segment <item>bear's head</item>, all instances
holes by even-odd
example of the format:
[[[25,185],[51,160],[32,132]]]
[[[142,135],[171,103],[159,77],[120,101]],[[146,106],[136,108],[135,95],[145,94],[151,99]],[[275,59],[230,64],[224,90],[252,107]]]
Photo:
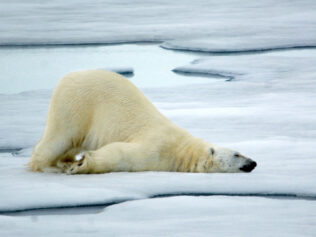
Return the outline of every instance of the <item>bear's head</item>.
[[[212,166],[210,172],[225,172],[229,173],[246,172],[251,172],[257,165],[257,163],[249,158],[246,157],[241,154],[240,153],[229,149],[216,146],[213,146],[209,149],[212,162]]]

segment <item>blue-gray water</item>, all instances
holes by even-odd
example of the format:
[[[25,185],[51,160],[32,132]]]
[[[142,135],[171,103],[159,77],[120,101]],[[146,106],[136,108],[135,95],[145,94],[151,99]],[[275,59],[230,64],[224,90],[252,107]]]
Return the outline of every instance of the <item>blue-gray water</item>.
[[[211,80],[201,77],[187,77],[175,74],[172,70],[176,67],[188,64],[195,59],[196,55],[186,53],[170,51],[160,48],[158,44],[123,44],[121,45],[94,46],[32,47],[7,47],[0,48],[0,64],[1,82],[0,93],[17,93],[23,91],[42,89],[50,89],[55,87],[57,83],[63,76],[69,72],[80,70],[102,68],[113,68],[130,67],[134,69],[134,75],[131,79],[138,87],[153,87],[176,86],[186,84],[206,82]]]

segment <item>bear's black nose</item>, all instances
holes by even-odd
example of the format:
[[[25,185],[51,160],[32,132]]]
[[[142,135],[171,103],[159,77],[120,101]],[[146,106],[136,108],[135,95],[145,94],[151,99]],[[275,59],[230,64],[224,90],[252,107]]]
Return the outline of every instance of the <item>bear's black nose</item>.
[[[250,161],[252,162],[248,163],[240,168],[240,170],[241,170],[245,172],[251,172],[257,165],[257,163],[253,161]]]

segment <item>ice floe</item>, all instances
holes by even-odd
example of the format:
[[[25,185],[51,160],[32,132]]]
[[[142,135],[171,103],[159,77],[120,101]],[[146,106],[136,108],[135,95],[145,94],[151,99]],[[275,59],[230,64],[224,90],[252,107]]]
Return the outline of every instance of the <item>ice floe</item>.
[[[0,216],[1,230],[3,236],[75,236],[191,236],[265,236],[273,236],[277,235],[286,236],[312,236],[315,232],[316,207],[314,201],[273,199],[250,197],[227,197],[223,196],[211,197],[181,197],[160,198],[132,201],[110,206],[97,214],[65,215],[49,215],[22,217]]]
[[[226,51],[255,50],[302,46],[315,46],[316,41],[315,24],[316,20],[315,13],[315,1],[311,0],[303,1],[290,1],[283,0],[276,2],[272,0],[256,2],[252,1],[236,1],[232,0],[216,1],[208,1],[198,0],[193,3],[187,0],[177,1],[146,1],[146,4],[138,1],[119,1],[111,2],[106,0],[87,2],[83,0],[77,1],[61,1],[57,0],[43,3],[33,0],[0,2],[0,45],[79,45],[133,42],[144,42],[200,38],[207,39],[202,42],[198,40],[194,45],[186,43],[168,43],[165,47],[193,49],[199,49],[201,44],[213,51]]]

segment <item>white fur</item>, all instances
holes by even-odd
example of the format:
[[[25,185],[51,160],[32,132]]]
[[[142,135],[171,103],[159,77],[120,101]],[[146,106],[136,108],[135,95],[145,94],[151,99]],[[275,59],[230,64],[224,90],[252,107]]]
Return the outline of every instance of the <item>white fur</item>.
[[[242,156],[236,158],[236,152],[213,145],[193,136],[173,123],[160,113],[146,97],[128,80],[118,74],[102,70],[91,70],[72,73],[63,78],[57,87],[51,101],[45,133],[35,148],[31,160],[31,166],[34,171],[47,171],[51,168],[58,169],[69,174],[84,173],[100,173],[118,171],[144,171],[148,170],[190,172],[240,172],[241,167],[251,160]],[[211,147],[215,152],[212,156]]]

